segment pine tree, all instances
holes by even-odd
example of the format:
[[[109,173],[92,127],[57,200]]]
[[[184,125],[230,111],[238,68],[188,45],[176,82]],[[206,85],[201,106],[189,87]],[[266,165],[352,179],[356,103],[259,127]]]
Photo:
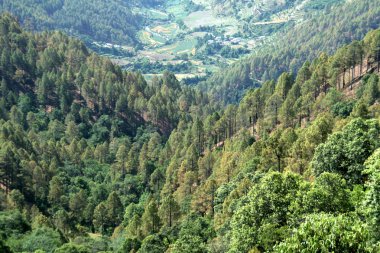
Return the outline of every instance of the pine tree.
[[[121,178],[124,179],[126,172],[126,164],[128,156],[128,151],[125,145],[121,144],[123,145],[120,145],[117,151],[116,156],[116,160],[120,169],[121,173]]]
[[[160,219],[158,215],[158,209],[156,201],[152,199],[146,204],[145,209],[141,219],[142,223],[142,231],[145,236],[158,232],[160,225]]]
[[[108,220],[108,212],[106,204],[103,202],[102,202],[98,205],[97,205],[94,211],[93,218],[93,224],[96,230],[103,234],[105,234],[108,228],[109,221]]]
[[[82,222],[84,219],[85,218],[83,214],[85,209],[86,209],[88,203],[87,199],[87,195],[85,191],[86,190],[81,189],[78,193],[74,194],[70,199],[69,203],[70,211],[71,211],[73,216],[75,217],[77,221]]]
[[[115,227],[120,224],[123,218],[124,210],[124,208],[118,195],[116,192],[112,192],[108,197],[105,204],[107,211],[107,216],[106,216],[110,226]]]
[[[174,224],[178,219],[180,215],[180,208],[178,204],[175,200],[172,194],[171,194],[164,198],[160,206],[159,210],[159,214],[164,226],[172,227]]]

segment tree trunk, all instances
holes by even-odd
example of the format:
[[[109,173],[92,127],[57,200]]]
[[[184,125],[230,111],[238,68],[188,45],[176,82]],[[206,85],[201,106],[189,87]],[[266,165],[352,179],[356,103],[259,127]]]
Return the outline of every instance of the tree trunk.
[[[343,90],[345,87],[345,78],[346,68],[344,68],[343,73]]]
[[[354,76],[355,67],[353,67],[351,73],[351,77],[350,90],[354,89],[353,88]]]
[[[275,127],[277,125],[278,121],[278,109],[276,104],[275,109]]]
[[[341,79],[338,74],[336,82],[338,85],[338,90],[340,90],[341,83]]]
[[[302,163],[298,163],[300,164],[299,167],[299,174],[302,175],[303,175],[304,169],[302,165]]]
[[[172,206],[170,202],[169,204],[169,226],[171,229],[172,225]]]
[[[212,185],[212,189],[211,200],[211,216],[214,217],[214,206],[215,192],[214,185]]]
[[[360,71],[359,75],[361,76],[362,75],[362,71],[363,59],[363,55],[361,55],[360,64]]]

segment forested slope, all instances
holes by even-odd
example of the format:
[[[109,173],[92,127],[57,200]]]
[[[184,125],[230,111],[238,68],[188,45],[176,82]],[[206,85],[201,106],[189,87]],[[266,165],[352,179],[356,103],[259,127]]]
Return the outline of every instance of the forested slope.
[[[259,47],[256,52],[246,59],[244,59],[230,66],[225,70],[210,77],[205,83],[201,84],[202,88],[211,92],[218,99],[222,100],[226,103],[239,101],[246,89],[260,85],[265,81],[272,79],[278,78],[281,73],[285,71],[296,73],[306,60],[311,60],[318,56],[321,52],[331,54],[340,46],[363,38],[366,33],[372,29],[378,29],[380,22],[380,0],[354,0],[352,1],[346,1],[339,5],[334,5],[333,8],[326,8],[323,13],[318,12],[313,16],[306,18],[304,22],[297,23],[289,27],[284,31],[274,36],[271,41],[267,41],[267,46]]]
[[[0,19],[0,71],[1,81],[0,118],[0,251],[5,252],[101,252],[309,252],[317,251],[338,252],[379,252],[379,168],[380,128],[379,115],[380,83],[379,79],[380,30],[372,30],[364,39],[342,47],[334,55],[321,54],[310,62],[305,62],[296,76],[285,72],[275,81],[267,81],[259,88],[248,91],[239,104],[220,108],[203,93],[180,85],[169,72],[149,86],[139,74],[122,71],[110,62],[87,51],[83,44],[58,32],[34,34],[23,32],[12,17],[3,14]]]
[[[121,44],[133,44],[137,41],[135,34],[141,21],[140,17],[131,13],[129,1],[120,1],[114,0],[110,1],[92,0],[51,0],[47,1],[31,0],[4,0],[0,2],[0,12],[7,11],[18,17],[25,27],[33,31],[40,31],[57,29],[65,32],[71,35],[75,35],[87,40]]]

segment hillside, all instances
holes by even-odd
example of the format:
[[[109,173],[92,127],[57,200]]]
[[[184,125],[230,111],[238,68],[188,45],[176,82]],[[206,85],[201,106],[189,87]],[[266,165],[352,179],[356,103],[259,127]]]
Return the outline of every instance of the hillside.
[[[183,80],[185,84],[193,85],[244,57],[260,49],[279,32],[294,26],[294,24],[308,20],[310,17],[323,15],[323,10],[342,2],[341,0],[320,0],[316,1],[302,0],[281,1],[277,0],[266,1],[258,0],[253,1],[237,0],[220,1],[200,0],[119,1],[115,0],[105,2],[97,0],[85,1],[46,1],[4,0],[0,6],[0,12],[8,11],[19,18],[25,28],[31,31],[54,30],[58,29],[83,40],[87,46],[99,54],[109,57],[124,69],[142,72],[149,82],[154,75],[160,75],[166,70],[173,72],[179,80]]]
[[[262,47],[257,47],[255,52],[245,59],[241,60],[230,66],[222,72],[216,73],[206,80],[201,86],[205,90],[210,91],[216,98],[226,102],[238,102],[246,90],[253,87],[262,85],[265,81],[278,78],[282,72],[287,71],[297,73],[303,63],[308,60],[311,61],[322,52],[331,54],[340,46],[353,41],[362,39],[366,33],[372,29],[378,28],[380,23],[380,3],[378,0],[372,1],[367,0],[361,1],[354,0],[344,2],[331,8],[326,8],[322,14],[311,15],[308,19],[293,25],[266,41],[266,45]]]
[[[249,90],[238,105],[220,106],[199,90],[181,85],[173,75],[167,72],[160,78],[154,78],[149,85],[140,74],[123,71],[108,59],[91,53],[82,43],[59,32],[30,33],[23,31],[13,17],[4,14],[0,18],[0,93],[0,252],[65,252],[86,253],[99,252],[180,253],[203,252],[378,252],[380,244],[378,202],[380,135],[379,109],[380,91],[380,30],[372,30],[361,40],[343,46],[330,56],[322,53],[309,62],[304,62],[296,75],[284,71],[276,81],[265,81],[260,88]]]
[[[210,3],[219,14],[237,16],[243,20],[247,20],[251,22],[257,22],[265,20],[271,20],[279,23],[288,21],[287,20],[296,18],[297,14],[300,14],[300,10],[306,11],[310,11],[318,9],[323,9],[331,5],[341,2],[343,0],[320,0],[316,1],[304,0],[256,0],[252,1],[244,0],[211,0]]]
[[[142,14],[146,20],[144,28],[139,31],[138,36],[142,46],[133,56],[120,54],[114,62],[127,69],[140,70],[148,80],[154,75],[160,75],[164,69],[170,70],[186,84],[195,85],[219,70],[226,68],[240,59],[264,48],[268,41],[275,40],[278,34],[285,29],[293,27],[295,23],[310,21],[311,17],[324,15],[324,10],[344,2],[339,0],[297,1],[239,1],[179,0],[167,0],[158,5],[147,8],[135,8],[133,12]],[[111,50],[107,56],[114,58]]]
[[[0,2],[0,12],[9,12],[18,17],[22,24],[29,29],[33,31],[56,30],[60,30],[90,42],[97,41],[108,43],[121,43],[125,45],[131,45],[136,44],[136,33],[139,28],[139,22],[141,22],[141,17],[132,13],[130,4],[126,1],[110,0],[112,1],[90,0],[51,0],[47,1],[31,0],[4,0]]]

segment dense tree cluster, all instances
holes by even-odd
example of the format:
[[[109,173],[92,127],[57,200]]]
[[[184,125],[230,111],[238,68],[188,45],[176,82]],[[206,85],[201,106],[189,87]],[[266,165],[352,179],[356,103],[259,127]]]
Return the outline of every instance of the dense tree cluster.
[[[206,95],[189,88],[181,86],[173,74],[167,72],[160,79],[155,78],[151,84],[147,84],[141,74],[123,71],[108,60],[89,52],[81,42],[71,39],[59,32],[32,34],[22,31],[12,16],[4,15],[0,18],[1,87],[0,108],[0,127],[1,131],[0,166],[1,209],[18,209],[21,224],[19,229],[8,223],[14,212],[4,213],[2,230],[12,251],[32,251],[36,249],[53,250],[70,239],[94,231],[108,235],[123,222],[125,206],[136,202],[164,181],[161,154],[164,140],[180,120],[188,121],[192,114],[201,115],[213,110]],[[177,203],[169,198],[160,208],[161,218],[171,225],[178,217],[178,213],[173,206]],[[172,210],[169,216],[164,212],[165,208]],[[33,240],[41,240],[41,245],[33,244]],[[158,224],[154,224],[152,231],[156,231]],[[5,226],[11,226],[9,231],[5,230]],[[147,228],[147,234],[152,230]]]
[[[122,44],[132,44],[136,43],[136,35],[139,25],[140,17],[132,13],[130,1],[116,1],[114,0],[105,2],[98,0],[72,0],[68,1],[62,0],[51,0],[47,1],[31,0],[5,0],[0,3],[0,11],[8,11],[20,18],[20,20],[28,29],[40,31],[58,29],[66,32],[72,35],[79,36],[83,39],[93,41],[99,41]],[[156,1],[142,1],[146,3]]]
[[[148,84],[140,74],[123,71],[108,60],[91,53],[79,42],[57,32],[32,34],[23,31],[11,16],[3,15],[0,19],[0,77],[0,250],[7,252],[158,252],[379,252],[379,176],[380,134],[379,111],[380,87],[379,74],[380,30],[373,30],[361,41],[356,41],[340,49],[333,55],[321,54],[311,62],[305,62],[296,76],[285,72],[275,81],[266,81],[260,88],[249,90],[239,104],[221,107],[201,91],[181,85],[168,71]]]

